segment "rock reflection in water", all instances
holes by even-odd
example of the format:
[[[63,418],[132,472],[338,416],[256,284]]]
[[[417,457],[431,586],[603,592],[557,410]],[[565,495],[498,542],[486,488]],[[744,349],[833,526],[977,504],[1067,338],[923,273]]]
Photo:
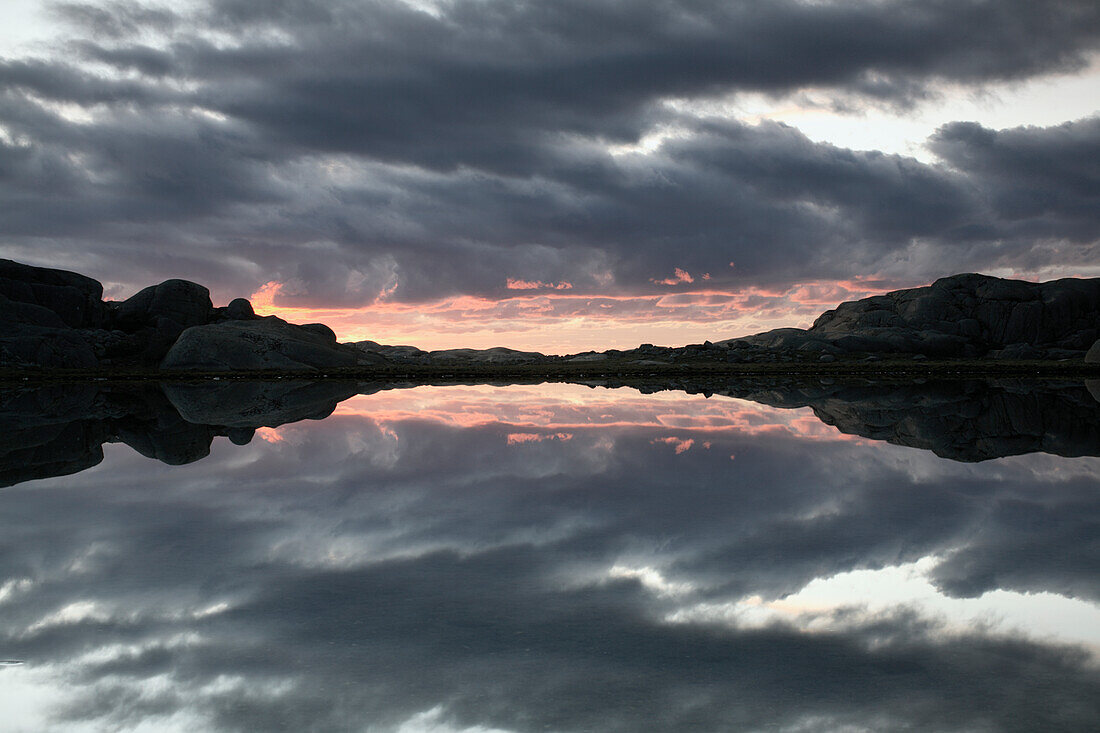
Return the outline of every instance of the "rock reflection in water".
[[[1100,714],[1100,677],[1096,670],[1100,553],[1100,459],[1034,454],[976,464],[942,460],[932,453],[847,437],[819,423],[812,412],[675,393],[535,387],[392,390],[345,401],[327,420],[287,423],[240,446],[214,440],[208,458],[183,467],[160,466],[121,446],[106,445],[107,460],[92,471],[8,488],[0,496],[0,656],[27,662],[1,672],[0,707],[21,711],[21,729],[348,730],[666,731],[750,729],[1092,730]],[[1085,410],[1080,388],[1059,387],[1060,400]],[[228,399],[209,402],[229,424]]]
[[[124,442],[145,456],[176,466],[206,457],[215,436],[225,436],[238,445],[250,442],[255,428],[328,417],[340,402],[352,397],[411,385],[326,381],[208,382],[131,386],[84,384],[0,390],[0,487],[29,480],[72,474],[100,463],[103,443]],[[1100,401],[1081,383],[952,381],[919,385],[784,382],[744,379],[734,383],[675,381],[634,382],[630,385],[648,394],[668,390],[731,396],[785,409],[809,407],[820,421],[845,433],[928,450],[952,460],[973,461],[1036,452],[1067,456],[1100,455]]]

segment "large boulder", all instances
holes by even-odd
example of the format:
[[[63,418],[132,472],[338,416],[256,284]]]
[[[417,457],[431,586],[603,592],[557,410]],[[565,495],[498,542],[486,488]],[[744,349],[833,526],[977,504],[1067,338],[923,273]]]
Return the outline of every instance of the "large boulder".
[[[136,337],[136,344],[124,351],[133,351],[128,355],[142,365],[157,366],[185,328],[209,323],[215,316],[208,289],[187,280],[171,279],[154,286],[147,287],[125,301],[111,305],[113,309],[112,326]]]
[[[720,343],[724,345],[793,352],[910,354],[936,358],[971,358],[990,357],[1004,359],[1079,358],[1100,335],[1100,279],[1066,279],[1042,283],[1009,280],[977,274],[964,274],[940,279],[929,286],[898,291],[845,303],[822,314],[809,329],[780,329]]]
[[[246,298],[236,298],[229,303],[225,309],[225,317],[230,320],[251,320],[257,317],[251,304]]]
[[[182,329],[207,323],[215,313],[207,288],[186,280],[172,279],[146,288],[119,304],[115,316],[117,324],[125,330],[132,330],[145,326],[156,326],[159,320],[166,319],[176,324]]]
[[[355,366],[358,362],[356,350],[337,344],[333,332],[322,324],[294,325],[273,316],[253,320],[231,321],[192,327],[182,332],[161,363],[161,368],[168,370],[219,371],[252,370],[314,370],[339,367]]]
[[[820,316],[804,336],[825,338],[847,350],[921,353],[929,356],[944,357],[996,355],[1005,358],[1035,358],[1041,356],[1063,356],[1086,350],[1100,334],[1100,279],[1067,279],[1038,283],[1010,280],[976,274],[964,274],[940,279],[931,285],[844,303]]]
[[[0,258],[0,296],[15,304],[21,304],[18,308],[4,307],[5,320],[30,317],[36,325],[62,325],[72,328],[94,328],[102,325],[106,310],[102,300],[103,287],[97,280],[72,272],[36,267]],[[47,311],[55,316],[58,323],[36,311]]]

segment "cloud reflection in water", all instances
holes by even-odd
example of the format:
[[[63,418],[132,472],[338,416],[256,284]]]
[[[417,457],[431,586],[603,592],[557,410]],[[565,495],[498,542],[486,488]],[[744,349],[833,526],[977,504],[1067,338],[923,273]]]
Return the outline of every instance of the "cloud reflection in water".
[[[352,398],[327,420],[284,425],[241,447],[216,439],[209,458],[187,466],[167,467],[111,444],[104,463],[78,475],[23,484],[0,493],[0,655],[27,663],[1,672],[0,703],[24,729],[138,728],[244,730],[671,730],[891,728],[978,730],[1090,729],[1100,715],[1100,679],[1095,666],[1100,459],[1028,455],[971,464],[948,462],[927,452],[845,437],[802,410],[780,410],[723,398],[558,386],[415,389]]]

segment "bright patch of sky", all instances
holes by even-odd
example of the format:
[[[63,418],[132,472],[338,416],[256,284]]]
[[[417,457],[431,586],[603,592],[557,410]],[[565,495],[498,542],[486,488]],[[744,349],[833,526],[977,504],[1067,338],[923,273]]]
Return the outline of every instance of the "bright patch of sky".
[[[37,42],[48,38],[54,33],[41,0],[5,0],[0,6],[0,57],[10,57],[22,55],[30,51]]]
[[[669,103],[672,108],[687,113],[735,118],[751,124],[766,120],[781,122],[797,128],[812,140],[858,150],[873,150],[915,157],[925,162],[936,160],[925,147],[925,141],[941,125],[954,121],[974,121],[994,130],[1022,126],[1049,126],[1100,114],[1100,61],[1094,61],[1086,71],[1076,74],[1045,77],[1017,83],[992,86],[979,91],[957,88],[941,90],[938,96],[905,110],[872,107],[832,109],[823,90],[808,90],[797,98],[775,98],[760,94],[739,94],[712,100],[677,100]]]

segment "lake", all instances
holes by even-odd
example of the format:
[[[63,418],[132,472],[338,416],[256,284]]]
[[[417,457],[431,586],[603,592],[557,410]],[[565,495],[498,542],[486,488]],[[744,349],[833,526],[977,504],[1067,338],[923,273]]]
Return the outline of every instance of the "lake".
[[[63,386],[5,391],[0,404],[0,575],[0,729],[7,731],[378,731],[450,733],[553,731],[1097,730],[1100,720],[1100,404],[1081,383],[835,384],[644,385],[292,385]]]

